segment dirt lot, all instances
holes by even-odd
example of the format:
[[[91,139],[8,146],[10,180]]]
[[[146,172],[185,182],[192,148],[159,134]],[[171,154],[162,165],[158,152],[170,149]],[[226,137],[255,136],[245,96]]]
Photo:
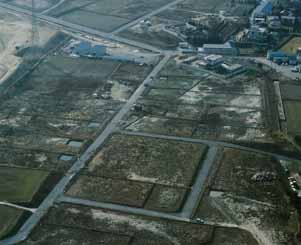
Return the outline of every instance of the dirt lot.
[[[59,241],[74,241],[74,236],[77,237],[77,235],[72,236],[76,229],[78,234],[85,236],[90,235],[86,244],[116,244],[125,245],[129,244],[129,239],[133,245],[141,244],[150,245],[160,244],[161,245],[168,245],[175,244],[179,245],[192,244],[210,244],[214,245],[223,238],[229,230],[236,241],[240,241],[240,244],[253,245],[257,244],[249,233],[241,230],[228,228],[216,228],[209,226],[192,224],[188,224],[161,220],[156,220],[149,218],[106,211],[98,209],[90,209],[78,206],[68,205],[61,205],[51,210],[48,216],[43,222],[33,233],[28,241],[22,244],[45,244],[48,239],[56,243]],[[229,245],[234,243],[225,241],[223,244]],[[110,234],[110,237],[108,237],[102,234]]]
[[[53,10],[48,13],[52,16],[58,17],[64,20],[69,21],[73,23],[82,25],[103,31],[108,32],[112,31],[120,26],[125,24],[149,12],[158,8],[167,3],[171,2],[171,0],[160,0],[150,1],[142,0],[144,1],[131,0],[126,2],[119,0],[90,1],[72,0],[67,0],[61,5],[57,8]]]
[[[9,13],[5,10],[0,8],[0,68],[0,84],[10,75],[11,75],[20,64],[22,62],[22,58],[15,55],[16,47],[22,47],[26,46],[30,42],[31,36],[31,24],[30,19],[26,18],[23,16],[14,15]],[[40,24],[38,28],[40,39],[40,45],[44,44],[54,35],[56,31],[47,26]]]

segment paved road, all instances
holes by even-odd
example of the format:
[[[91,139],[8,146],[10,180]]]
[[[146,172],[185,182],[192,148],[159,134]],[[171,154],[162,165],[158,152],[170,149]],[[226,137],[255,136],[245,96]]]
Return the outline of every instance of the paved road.
[[[132,26],[133,26],[144,20],[149,18],[162,12],[179,3],[185,1],[183,0],[177,0],[163,6],[162,7],[151,12],[131,22],[120,27],[112,32],[114,34],[116,34],[125,30]]]
[[[185,137],[172,136],[157,134],[138,132],[132,132],[122,130],[118,132],[129,135],[133,135],[163,139],[171,140],[175,140],[193,143],[198,143],[205,144],[211,147],[224,147],[237,149],[256,153],[268,155],[274,157],[279,160],[300,160],[294,158],[285,156],[278,154],[264,151],[252,148],[225,142],[221,141],[206,140],[198,139],[187,138]]]
[[[6,245],[15,244],[27,238],[27,237],[33,229],[40,221],[41,219],[58,198],[62,195],[66,187],[69,183],[78,173],[86,164],[91,158],[108,137],[114,132],[119,122],[132,107],[136,101],[142,94],[146,88],[145,85],[151,82],[153,77],[160,71],[170,58],[170,56],[165,56],[154,68],[152,71],[144,81],[137,89],[128,101],[123,107],[115,116],[100,135],[96,139],[74,164],[70,169],[65,175],[53,189],[50,193],[44,200],[37,210],[25,223],[21,228],[17,235],[6,240],[0,242],[0,245]]]
[[[24,207],[19,205],[14,204],[7,202],[0,202],[0,206],[3,205],[1,206],[6,206],[14,208],[19,209],[26,211],[28,211],[32,213],[35,213],[37,209]]]
[[[295,80],[296,79],[300,79],[301,81],[301,73],[295,73],[290,70],[294,67],[292,66],[285,66],[279,65],[266,59],[267,58],[260,57],[256,57],[258,58],[252,58],[255,60],[259,63],[269,66],[270,68],[274,70],[291,79]]]
[[[176,213],[167,213],[155,211],[148,210],[140,208],[136,208],[123,205],[111,204],[110,203],[98,202],[87,200],[82,199],[63,196],[58,199],[58,201],[63,202],[81,205],[97,208],[108,209],[114,211],[122,212],[130,214],[146,216],[157,218],[161,218],[170,220],[179,221],[190,222],[190,219],[182,216]]]
[[[120,37],[116,36],[113,34],[107,33],[87,27],[76,24],[75,24],[62,20],[49,16],[42,14],[36,14],[37,18],[48,23],[74,31],[80,32],[110,40],[126,44],[137,47],[154,52],[160,53],[164,53],[164,51],[158,48],[154,47],[150,45],[135,41]],[[31,11],[5,3],[1,2],[0,3],[0,7],[2,7],[12,11],[15,12],[27,15],[31,15]]]
[[[215,158],[217,154],[218,148],[216,147],[211,147],[208,151],[206,157],[207,158],[203,161],[202,166],[199,170],[194,183],[190,192],[182,209],[181,216],[187,218],[192,218],[202,196],[202,194],[205,190],[205,183],[209,175],[210,170],[214,163]]]
[[[62,4],[67,0],[60,0],[58,3],[43,11],[41,14],[43,14],[43,15],[48,13]]]

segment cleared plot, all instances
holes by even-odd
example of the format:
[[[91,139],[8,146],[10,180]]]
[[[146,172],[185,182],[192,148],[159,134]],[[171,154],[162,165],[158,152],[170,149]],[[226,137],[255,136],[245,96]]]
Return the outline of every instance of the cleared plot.
[[[24,203],[26,202],[30,202],[48,176],[49,172],[28,169],[14,168],[0,167],[0,200],[17,203],[20,202]]]
[[[237,196],[241,196],[256,200],[275,204],[285,202],[287,196],[283,185],[281,181],[281,176],[278,175],[278,168],[280,167],[279,163],[272,159],[271,157],[254,153],[231,149],[225,149],[222,157],[220,161],[220,166],[214,181],[214,183],[211,187],[212,190],[230,193]],[[251,178],[257,174],[262,174],[267,172],[274,173],[276,178],[269,181],[256,181]]]
[[[281,95],[283,100],[301,100],[301,86],[297,85],[292,85],[285,84],[281,85]]]
[[[282,46],[280,50],[290,54],[296,54],[299,47],[300,49],[301,47],[301,37],[295,37],[293,38]]]
[[[184,143],[176,141],[164,140],[151,138],[116,134],[112,136],[108,142],[89,164],[86,170],[91,173],[102,176],[106,176],[124,179],[134,180],[180,187],[192,185],[194,173],[200,166],[202,158],[206,151],[207,147],[203,145],[199,144]]]
[[[52,209],[43,221],[41,225],[37,227],[24,244],[33,244],[34,241],[40,242],[50,240],[55,242],[60,241],[63,237],[65,242],[69,242],[73,241],[72,233],[61,226],[76,230],[84,236],[92,230],[95,232],[101,232],[99,239],[102,237],[106,238],[105,233],[110,234],[112,241],[109,240],[102,243],[94,243],[97,244],[115,244],[116,239],[121,239],[118,244],[123,245],[128,244],[126,238],[130,236],[131,245],[158,245],[169,245],[174,244],[181,245],[185,245],[189,244],[194,245],[204,244],[215,245],[222,244],[231,245],[236,243],[248,245],[257,245],[257,243],[250,233],[236,228],[218,228],[211,226],[171,221],[160,219],[156,219],[133,215],[129,215],[122,213],[107,211],[100,209],[91,209],[86,207],[74,205],[63,204]],[[231,238],[226,238],[226,234],[230,234]],[[87,238],[88,244],[92,241]],[[94,238],[93,233],[90,237]]]
[[[296,133],[301,133],[301,126],[300,128],[301,122],[301,102],[293,101],[285,101],[284,104],[285,111],[286,117],[287,122],[288,132],[293,134]]]
[[[0,206],[0,240],[11,232],[14,227],[15,227],[23,213],[23,211],[16,209],[4,206]]]
[[[80,175],[79,177],[67,192],[67,195],[101,202],[108,202],[113,203],[124,204],[138,207],[142,207],[153,185],[149,183],[136,182],[123,180],[103,178],[99,177],[91,176]]]
[[[165,29],[167,25],[170,26],[178,24],[178,22],[167,20],[162,19],[157,17],[150,18],[151,23],[151,27],[142,26],[140,23],[124,31],[119,33],[120,36],[133,40],[145,43],[164,49],[175,49],[181,41],[182,39],[178,37],[176,33],[169,32]]]
[[[170,59],[166,65],[165,65],[161,71],[160,70],[159,76],[166,77],[182,77],[186,76],[187,77],[192,76],[190,77],[199,78],[207,75],[209,74],[205,71],[188,65],[178,63],[175,59]]]

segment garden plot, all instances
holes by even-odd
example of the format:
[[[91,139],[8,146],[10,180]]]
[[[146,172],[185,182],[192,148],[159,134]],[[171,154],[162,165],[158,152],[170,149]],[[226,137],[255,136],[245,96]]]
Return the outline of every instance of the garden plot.
[[[0,164],[5,166],[16,167],[21,167],[39,169],[43,170],[56,171],[65,171],[69,169],[71,165],[74,160],[74,156],[72,155],[56,153],[53,153],[46,151],[29,150],[16,148],[9,148],[2,147],[4,148],[0,148],[0,152],[1,158]],[[62,157],[66,155],[66,158]]]
[[[96,155],[84,170],[82,175],[75,181],[67,191],[67,195],[97,201],[124,204],[143,208],[174,212],[178,211],[181,207],[185,197],[186,192],[193,183],[196,171],[201,167],[202,161],[207,149],[204,145],[157,139],[153,138],[114,134],[102,149]]]

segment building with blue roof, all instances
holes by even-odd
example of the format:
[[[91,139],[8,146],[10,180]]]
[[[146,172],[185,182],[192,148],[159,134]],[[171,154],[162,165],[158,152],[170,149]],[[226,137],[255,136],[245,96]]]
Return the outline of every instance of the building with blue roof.
[[[297,56],[295,55],[291,55],[281,51],[268,51],[267,55],[267,59],[272,61],[278,64],[281,64],[286,63],[290,65],[297,65],[298,63]]]
[[[91,42],[83,41],[73,47],[73,53],[80,56],[84,56],[91,57],[100,58],[106,55],[106,46],[102,45],[96,45],[92,46]]]

